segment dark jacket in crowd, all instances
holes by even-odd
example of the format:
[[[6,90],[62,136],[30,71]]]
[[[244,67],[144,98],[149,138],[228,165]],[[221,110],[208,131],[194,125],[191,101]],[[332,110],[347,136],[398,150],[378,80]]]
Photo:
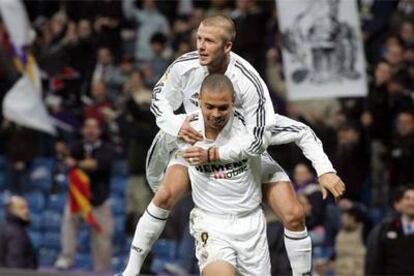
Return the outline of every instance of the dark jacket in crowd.
[[[29,223],[25,221],[15,216],[16,215],[7,214],[5,219],[0,228],[0,267],[14,268],[35,269],[37,268],[37,257],[26,229]]]
[[[373,121],[369,129],[370,138],[379,140],[388,145],[391,138],[391,134],[390,130],[392,126],[392,122],[388,91],[386,85],[377,86],[372,83],[369,87],[369,94],[365,101],[365,106],[366,110],[372,113]]]
[[[414,182],[414,134],[406,137],[396,137],[393,142],[391,153],[390,176],[390,184],[392,188],[409,184]]]
[[[401,219],[399,216],[393,219],[389,219],[384,221],[373,229],[368,238],[366,259],[365,272],[366,275],[414,275],[414,264],[413,260],[414,252],[414,234],[408,235],[404,235]]]
[[[366,146],[361,142],[357,143],[352,143],[344,145],[339,146],[336,154],[333,160],[334,166],[337,171],[339,176],[343,179],[347,186],[344,197],[351,200],[356,201],[362,201],[362,196],[361,198],[364,183],[367,179],[369,171],[369,155],[367,151]]]
[[[98,168],[93,171],[86,171],[86,172],[90,179],[91,191],[92,197],[91,202],[93,206],[98,206],[105,202],[109,198],[110,192],[111,163],[114,156],[112,148],[110,144],[101,140],[93,144],[88,143],[84,142],[74,145],[71,149],[71,156],[78,161],[82,160],[89,156],[92,158],[97,160]]]

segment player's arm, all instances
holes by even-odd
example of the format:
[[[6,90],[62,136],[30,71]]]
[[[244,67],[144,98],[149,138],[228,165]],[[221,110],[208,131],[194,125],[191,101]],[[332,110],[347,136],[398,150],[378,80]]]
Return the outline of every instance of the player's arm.
[[[242,115],[248,130],[253,139],[249,140],[250,144],[239,149],[239,151],[243,151],[248,156],[254,156],[263,153],[267,146],[265,133],[266,131],[266,127],[274,123],[274,115],[275,113],[268,89],[266,85],[257,72],[250,66],[236,63],[236,67],[240,69],[242,80],[238,83],[241,93]]]
[[[328,196],[328,191],[331,192],[335,199],[339,199],[345,191],[345,185],[341,179],[337,176],[332,164],[323,149],[323,144],[310,127],[302,123],[281,115],[277,114],[275,116],[275,125],[267,128],[271,132],[269,145],[275,145],[284,144],[292,142],[299,146],[307,159],[310,160],[317,173],[322,195],[324,199]]]
[[[336,172],[323,149],[323,144],[310,127],[300,122],[294,120],[282,115],[275,114],[275,124],[267,128],[271,132],[269,145],[279,145],[293,142],[300,148],[307,159],[310,160],[318,176],[331,172]]]
[[[339,198],[345,190],[345,186],[341,179],[336,174],[336,172],[324,151],[322,143],[309,126],[278,114],[275,114],[274,123],[266,128],[266,131],[262,137],[263,142],[258,150],[254,151],[248,149],[256,137],[250,136],[242,137],[238,140],[218,148],[213,148],[208,152],[202,149],[193,147],[188,149],[185,156],[187,158],[192,158],[201,164],[207,160],[214,161],[229,162],[233,162],[254,156],[258,156],[266,149],[267,145],[276,145],[285,144],[293,142],[297,144],[301,149],[306,158],[310,160],[318,175],[322,193],[325,200],[329,191],[333,194],[335,198]]]

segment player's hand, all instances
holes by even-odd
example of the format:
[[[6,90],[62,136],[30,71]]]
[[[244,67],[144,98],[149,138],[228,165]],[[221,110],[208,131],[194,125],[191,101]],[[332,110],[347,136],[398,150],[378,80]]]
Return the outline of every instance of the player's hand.
[[[188,162],[192,165],[202,165],[206,163],[208,163],[208,150],[200,147],[195,147],[197,146],[193,147],[190,147],[184,151],[183,156],[186,160]]]
[[[323,198],[324,199],[326,199],[328,195],[328,191],[334,196],[336,201],[338,201],[345,191],[345,185],[341,179],[334,173],[325,173],[319,177],[319,183]]]
[[[198,132],[193,128],[191,127],[190,123],[194,118],[196,115],[194,114],[189,116],[185,119],[185,120],[180,129],[177,136],[179,139],[183,139],[186,143],[193,144],[199,141],[203,140],[203,138],[202,134]]]

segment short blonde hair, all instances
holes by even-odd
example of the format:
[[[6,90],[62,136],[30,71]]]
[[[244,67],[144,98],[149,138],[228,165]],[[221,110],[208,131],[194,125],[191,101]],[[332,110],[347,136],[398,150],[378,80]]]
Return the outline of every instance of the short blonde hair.
[[[227,16],[223,15],[213,15],[215,16],[210,16],[204,19],[200,24],[200,25],[209,26],[219,27],[224,29],[225,33],[225,38],[223,38],[227,41],[233,42],[235,40],[236,34],[235,25],[232,19]]]

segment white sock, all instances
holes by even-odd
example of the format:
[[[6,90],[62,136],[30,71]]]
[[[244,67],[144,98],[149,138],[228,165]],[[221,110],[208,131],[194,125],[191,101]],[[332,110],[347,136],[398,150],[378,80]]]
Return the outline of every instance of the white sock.
[[[312,247],[311,239],[308,233],[306,228],[302,231],[291,231],[285,228],[284,231],[284,241],[287,254],[291,264],[292,272],[293,276],[300,276],[311,275]]]
[[[145,212],[140,219],[137,225],[132,242],[131,247],[128,263],[124,271],[122,272],[123,276],[135,276],[139,275],[142,266],[146,257],[155,241],[159,238],[165,227],[166,221],[169,215],[170,211],[158,207],[151,201]]]

